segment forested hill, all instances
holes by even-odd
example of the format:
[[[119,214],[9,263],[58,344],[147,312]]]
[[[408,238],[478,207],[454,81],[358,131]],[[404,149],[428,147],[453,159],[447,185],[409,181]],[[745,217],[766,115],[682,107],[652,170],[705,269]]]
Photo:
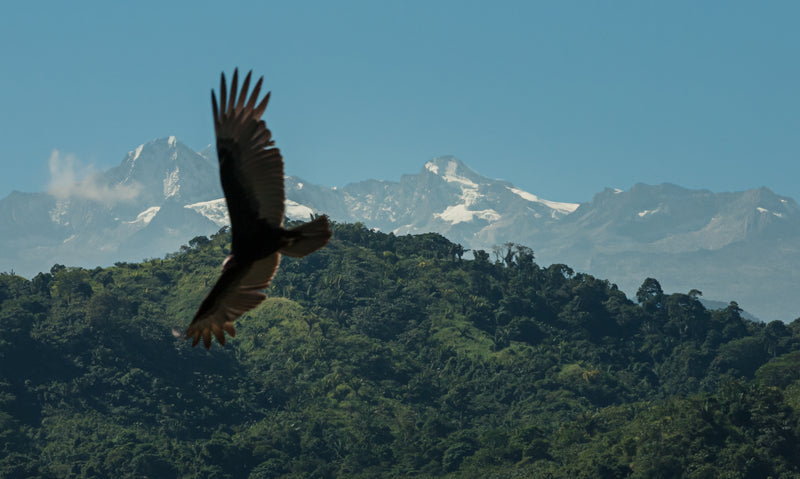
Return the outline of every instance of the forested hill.
[[[197,238],[168,258],[90,270],[58,266],[29,280],[10,274],[0,275],[0,477],[252,477],[386,477],[715,478],[787,478],[800,476],[800,323],[754,323],[741,318],[737,304],[710,313],[698,301],[699,291],[666,295],[654,279],[645,280],[634,302],[608,282],[575,272],[565,265],[538,266],[530,248],[510,244],[493,256],[483,251],[467,252],[437,234],[398,237],[370,231],[358,225],[335,225],[335,238],[326,248],[302,260],[285,258],[263,305],[238,321],[238,334],[224,348],[215,343],[210,352],[173,337],[172,329],[183,331],[217,276],[230,239],[227,233]]]

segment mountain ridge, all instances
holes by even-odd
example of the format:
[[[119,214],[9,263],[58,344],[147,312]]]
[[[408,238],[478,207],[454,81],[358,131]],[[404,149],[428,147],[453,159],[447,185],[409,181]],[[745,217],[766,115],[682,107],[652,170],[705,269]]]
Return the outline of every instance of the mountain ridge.
[[[397,235],[438,232],[468,248],[492,251],[495,246],[511,242],[532,248],[541,264],[562,263],[612,281],[631,296],[646,277],[655,277],[670,291],[702,290],[708,298],[725,302],[735,300],[762,319],[792,320],[800,314],[800,300],[793,299],[800,280],[794,272],[800,265],[800,208],[794,200],[762,187],[739,192],[714,193],[708,190],[693,190],[667,183],[659,185],[636,184],[627,191],[609,188],[595,194],[591,200],[580,204],[548,201],[507,181],[487,178],[450,155],[425,161],[418,173],[402,175],[399,181],[366,180],[350,183],[341,188],[316,185],[295,176],[286,177],[287,217],[305,219],[311,214],[326,213],[336,222],[360,222],[371,228]],[[128,153],[120,164],[78,185],[107,192],[124,191],[119,200],[104,203],[77,188],[49,193],[13,193],[0,200],[0,222],[8,232],[0,241],[3,247],[0,268],[30,276],[57,263],[86,266],[106,265],[121,261],[135,261],[172,252],[195,236],[212,234],[228,222],[212,146],[196,153],[172,136],[147,142]]]

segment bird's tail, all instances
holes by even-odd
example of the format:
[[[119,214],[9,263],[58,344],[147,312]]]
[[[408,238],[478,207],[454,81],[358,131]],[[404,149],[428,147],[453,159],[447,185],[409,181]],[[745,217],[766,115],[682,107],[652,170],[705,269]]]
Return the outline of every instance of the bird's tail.
[[[290,240],[289,244],[281,249],[280,253],[293,257],[303,257],[325,246],[330,238],[332,234],[327,216],[322,215],[309,222],[288,230]]]

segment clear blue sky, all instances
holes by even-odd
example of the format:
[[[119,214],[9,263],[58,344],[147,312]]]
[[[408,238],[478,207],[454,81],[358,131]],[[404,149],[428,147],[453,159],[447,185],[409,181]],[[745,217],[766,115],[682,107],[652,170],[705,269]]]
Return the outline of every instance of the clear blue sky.
[[[127,152],[152,139],[172,135],[197,150],[213,141],[209,94],[221,71],[231,72],[235,66],[262,74],[273,96],[266,118],[286,160],[286,173],[333,187],[369,178],[396,180],[404,173],[416,173],[430,157],[453,154],[485,176],[506,179],[539,196],[558,201],[587,201],[606,186],[626,189],[638,182],[675,184],[728,192],[766,185],[778,193],[800,199],[800,2],[680,1],[676,2],[425,1],[175,2],[16,2],[3,6],[0,21],[0,145],[0,198],[14,190],[43,191],[49,182],[48,160],[53,150],[73,155],[80,164],[102,170],[120,163]]]

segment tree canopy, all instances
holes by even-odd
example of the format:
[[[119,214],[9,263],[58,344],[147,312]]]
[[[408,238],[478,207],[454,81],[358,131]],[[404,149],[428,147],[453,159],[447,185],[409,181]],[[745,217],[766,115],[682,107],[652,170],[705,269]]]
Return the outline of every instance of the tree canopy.
[[[436,234],[401,236],[370,231],[361,224],[336,224],[330,246],[302,260],[285,258],[263,305],[237,320],[237,334],[225,347],[200,352],[171,333],[184,328],[215,279],[231,243],[228,231],[193,239],[177,253],[159,258],[89,270],[58,265],[30,280],[4,272],[0,280],[0,477],[455,477],[643,478],[648,477],[796,477],[800,472],[800,322],[763,324],[743,319],[736,302],[717,312],[704,309],[698,292],[665,294],[654,278],[646,279],[634,303],[612,283],[559,264],[540,267],[531,248],[506,243],[494,257],[485,251],[473,251],[474,260],[463,259],[465,249]]]

